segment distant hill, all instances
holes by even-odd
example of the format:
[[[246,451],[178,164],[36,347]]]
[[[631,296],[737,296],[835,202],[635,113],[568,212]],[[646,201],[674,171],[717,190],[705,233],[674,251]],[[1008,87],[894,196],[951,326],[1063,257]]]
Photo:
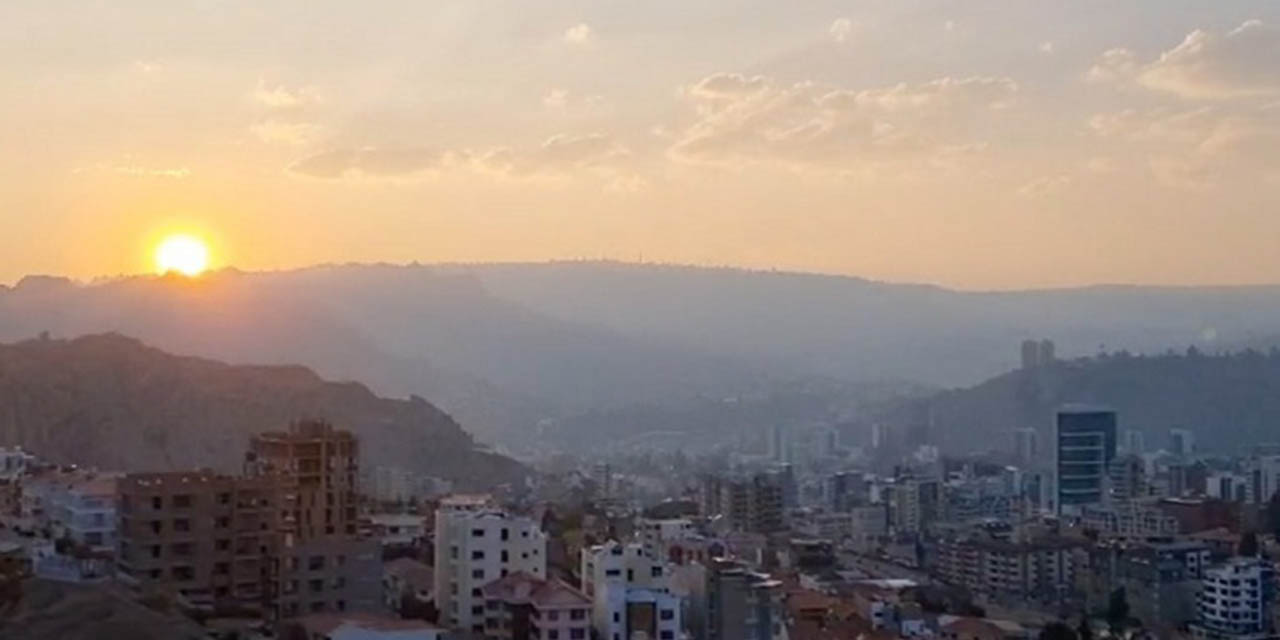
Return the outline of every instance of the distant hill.
[[[1144,432],[1148,448],[1155,449],[1166,446],[1169,428],[1188,428],[1195,434],[1197,446],[1205,451],[1231,453],[1258,442],[1280,442],[1280,351],[1247,351],[1223,355],[1209,355],[1192,348],[1183,353],[1145,356],[1120,352],[1055,363],[1051,366],[1012,371],[972,387],[942,392],[922,401],[903,403],[879,418],[899,429],[915,424],[929,432],[926,437],[953,451],[1012,449],[1012,429],[1024,427],[1037,428],[1048,445],[1055,410],[1062,405],[1076,402],[1105,405],[1118,411],[1120,430],[1134,429]]]
[[[590,450],[623,422],[647,429],[655,422],[673,422],[677,432],[700,424],[723,425],[735,420],[732,412],[709,406],[726,398],[777,398],[791,406],[793,389],[832,389],[808,408],[765,407],[760,412],[784,420],[858,419],[844,412],[866,413],[865,397],[847,401],[849,386],[896,381],[931,387],[969,385],[1016,365],[1020,340],[1050,338],[1063,358],[1091,355],[1102,349],[1154,353],[1195,344],[1207,352],[1276,334],[1280,321],[1280,287],[1103,287],[1011,292],[967,292],[926,285],[885,283],[844,276],[605,262],[562,262],[535,264],[400,265],[332,265],[287,271],[251,273],[228,270],[195,278],[141,276],[80,283],[57,278],[29,277],[10,288],[0,287],[0,342],[27,339],[46,331],[59,339],[114,330],[173,353],[206,357],[236,364],[301,364],[332,380],[358,380],[385,397],[421,396],[440,406],[480,439],[505,450],[525,452],[558,436]]]
[[[359,435],[364,462],[410,469],[470,484],[488,484],[521,478],[525,469],[510,459],[481,450],[450,416],[419,397],[399,401],[377,397],[362,384],[327,382],[308,369],[296,366],[233,366],[209,360],[171,355],[120,335],[104,334],[68,340],[38,339],[0,346],[0,445],[20,445],[55,461],[95,466],[106,469],[159,470],[210,467],[233,472],[239,469],[251,434],[281,429],[298,418],[322,418]]]

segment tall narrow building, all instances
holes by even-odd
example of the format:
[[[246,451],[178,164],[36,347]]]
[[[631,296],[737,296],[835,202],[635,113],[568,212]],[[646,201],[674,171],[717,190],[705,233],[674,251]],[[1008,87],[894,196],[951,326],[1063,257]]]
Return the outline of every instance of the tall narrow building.
[[[1108,468],[1116,453],[1117,413],[1110,409],[1077,405],[1070,405],[1058,410],[1055,422],[1055,508],[1058,512],[1071,511],[1083,505],[1102,503],[1107,498]]]
[[[381,557],[378,541],[357,536],[358,441],[353,434],[316,419],[292,423],[287,431],[263,433],[252,438],[245,462],[246,477],[266,480],[272,490],[277,547],[269,569],[268,585],[278,617],[288,618],[309,613],[376,609],[378,605]]]

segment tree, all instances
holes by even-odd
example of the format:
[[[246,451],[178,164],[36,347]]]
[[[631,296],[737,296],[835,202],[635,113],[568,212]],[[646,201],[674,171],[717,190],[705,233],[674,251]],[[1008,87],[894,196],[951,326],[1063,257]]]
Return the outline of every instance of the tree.
[[[1117,631],[1123,628],[1128,619],[1130,611],[1130,607],[1127,601],[1125,589],[1122,586],[1111,593],[1106,614],[1106,618],[1110,627],[1113,631]]]
[[[1237,555],[1244,557],[1257,557],[1259,554],[1259,544],[1256,531],[1248,531],[1243,534],[1237,550]]]
[[[1063,622],[1053,622],[1043,628],[1037,640],[1077,640],[1077,634],[1071,628],[1071,627]]]

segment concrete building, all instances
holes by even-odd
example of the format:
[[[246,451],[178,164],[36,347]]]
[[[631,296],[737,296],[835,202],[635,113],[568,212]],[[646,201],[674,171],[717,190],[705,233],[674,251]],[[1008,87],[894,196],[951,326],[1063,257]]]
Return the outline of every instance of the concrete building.
[[[1127,500],[1114,502],[1104,505],[1081,505],[1078,509],[1078,514],[1084,527],[1097,532],[1102,536],[1110,538],[1142,539],[1152,537],[1173,536],[1179,534],[1182,529],[1177,517],[1168,513],[1157,500]]]
[[[1076,567],[1074,551],[1086,544],[1081,541],[1052,538],[1023,543],[961,536],[944,536],[933,542],[933,552],[928,555],[928,568],[931,574],[949,584],[962,587],[991,598],[1000,598],[1015,602],[1028,599],[1051,601],[1061,596],[1064,589],[1074,581]]]
[[[292,423],[286,431],[261,433],[251,439],[245,465],[246,476],[267,484],[273,509],[267,514],[275,519],[267,527],[275,532],[277,544],[268,571],[268,587],[277,617],[288,618],[307,613],[380,610],[381,602],[381,556],[378,540],[359,536],[357,514],[358,442],[353,434],[320,420],[305,420]]]
[[[722,516],[727,522],[730,530],[769,533],[785,529],[785,509],[786,477],[780,473],[758,473],[747,477],[705,476],[702,485],[702,514],[707,517]]]
[[[483,637],[498,640],[587,640],[590,636],[590,600],[582,593],[557,580],[549,581],[521,572],[515,572],[483,586]]]
[[[746,564],[717,558],[702,568],[702,580],[696,584],[691,596],[690,625],[695,636],[704,640],[774,640],[785,636],[782,583],[765,574],[751,570]]]
[[[1194,435],[1190,430],[1181,428],[1175,428],[1169,430],[1169,452],[1175,456],[1185,459],[1189,458],[1194,454],[1195,448],[1195,440]]]
[[[1140,456],[1133,454],[1125,454],[1114,459],[1108,466],[1109,498],[1115,501],[1124,501],[1142,498],[1149,494],[1145,470],[1145,464]]]
[[[393,560],[384,564],[382,582],[384,606],[390,611],[405,614],[424,610],[426,606],[434,603],[434,571],[432,567],[411,558],[404,557]]]
[[[277,539],[269,526],[275,521],[269,482],[224,475],[207,471],[128,474],[119,480],[119,545],[116,573],[127,582],[177,594],[195,606],[210,607],[222,601],[246,605],[266,605],[271,594],[264,583],[264,575],[273,556]]]
[[[1129,429],[1125,431],[1123,450],[1128,454],[1140,456],[1145,452],[1145,440],[1143,431],[1136,429]]]
[[[1036,430],[1031,428],[1022,428],[1014,431],[1014,453],[1019,463],[1025,465],[1030,465],[1036,461],[1038,453],[1038,435]]]
[[[1280,489],[1280,455],[1265,455],[1250,459],[1247,473],[1249,486],[1250,501],[1259,504],[1266,504]]]
[[[939,478],[908,476],[899,477],[890,496],[889,505],[889,519],[894,531],[898,533],[918,534],[924,531],[932,524],[942,518],[946,510],[945,495],[942,482]]]
[[[1197,603],[1198,618],[1192,629],[1196,637],[1217,640],[1235,640],[1273,638],[1274,626],[1272,611],[1276,591],[1274,566],[1270,561],[1258,558],[1245,558],[1235,557],[1223,565],[1206,569]]]
[[[672,569],[666,562],[647,553],[644,546],[638,543],[624,544],[613,541],[581,550],[581,574],[583,591],[592,603],[592,626],[598,637],[604,640],[630,640],[634,638],[648,638],[658,640],[677,640],[682,630],[681,599],[671,591]]]
[[[292,424],[288,431],[263,434],[252,438],[243,476],[227,476],[206,471],[127,475],[120,483],[120,573],[136,584],[171,591],[202,607],[226,601],[262,607],[267,616],[283,619],[310,613],[376,611],[381,607],[381,557],[378,541],[357,535],[355,513],[356,441],[353,435],[321,422],[309,421]]]
[[[111,474],[89,473],[74,478],[65,483],[57,483],[46,496],[46,511],[54,537],[64,537],[95,551],[115,552],[117,544],[117,522],[116,489],[118,475]]]
[[[827,509],[834,512],[844,512],[858,505],[866,504],[869,497],[869,489],[863,473],[843,471],[830,475],[824,484],[824,495]]]
[[[457,630],[484,633],[485,617],[483,586],[513,573],[521,572],[538,579],[546,578],[547,539],[538,522],[526,517],[516,516],[492,507],[489,501],[471,495],[443,499],[435,517],[435,595],[441,623]]]
[[[1102,503],[1106,499],[1107,470],[1116,453],[1117,417],[1113,410],[1075,405],[1064,407],[1057,412],[1055,424],[1055,454],[1056,490],[1055,507],[1058,512],[1077,510],[1081,505]]]

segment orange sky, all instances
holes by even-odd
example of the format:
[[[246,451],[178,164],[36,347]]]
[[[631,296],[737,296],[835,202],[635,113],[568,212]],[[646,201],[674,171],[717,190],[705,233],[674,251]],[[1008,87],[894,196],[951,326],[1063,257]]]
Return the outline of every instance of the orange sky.
[[[0,283],[38,272],[80,277],[149,271],[155,242],[169,232],[207,237],[216,266],[267,269],[346,261],[490,261],[595,258],[811,270],[970,288],[1013,288],[1119,282],[1179,284],[1276,282],[1280,273],[1280,64],[1280,5],[1262,0],[1227,4],[1152,0],[1129,3],[965,2],[710,2],[601,3],[389,2],[378,11],[339,2],[257,3],[231,0],[172,6],[140,1],[74,9],[50,2],[0,6],[0,115],[8,125],[0,143]]]

